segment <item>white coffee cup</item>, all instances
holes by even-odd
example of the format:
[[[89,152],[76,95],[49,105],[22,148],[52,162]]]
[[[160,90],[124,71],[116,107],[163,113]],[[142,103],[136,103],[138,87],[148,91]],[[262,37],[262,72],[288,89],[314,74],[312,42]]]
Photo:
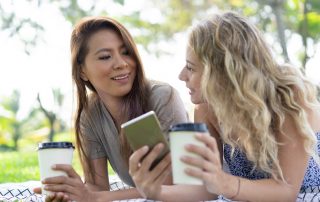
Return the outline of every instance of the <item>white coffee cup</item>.
[[[70,165],[72,164],[74,145],[70,142],[46,142],[44,143],[39,143],[38,148],[38,159],[40,171],[40,176],[41,180],[42,180],[49,177],[62,176],[67,176],[66,172],[60,171],[52,170],[52,166],[55,164],[66,164]],[[42,195],[47,195],[51,193],[52,192],[44,190],[42,185]]]
[[[198,158],[202,158],[194,153],[189,152],[185,149],[185,145],[190,144],[201,146],[205,146],[205,144],[196,139],[195,135],[198,133],[207,133],[207,129],[206,124],[202,123],[181,123],[172,126],[169,131],[170,146],[172,165],[173,183],[176,184],[202,185],[204,183],[200,179],[190,176],[185,173],[185,168],[190,167],[194,169],[199,169],[195,167],[188,165],[181,161],[181,157],[186,155]]]

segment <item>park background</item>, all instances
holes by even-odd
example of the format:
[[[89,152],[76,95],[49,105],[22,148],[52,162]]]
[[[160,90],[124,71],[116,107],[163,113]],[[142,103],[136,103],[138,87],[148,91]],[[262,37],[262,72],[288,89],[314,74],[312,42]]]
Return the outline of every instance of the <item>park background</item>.
[[[178,75],[185,62],[185,46],[187,38],[188,27],[208,15],[223,10],[234,10],[246,16],[262,30],[275,56],[280,63],[285,62],[293,63],[299,69],[313,82],[319,86],[320,80],[320,0],[314,0],[140,0],[8,0],[0,0],[0,98],[0,183],[39,180],[39,174],[36,149],[39,142],[50,141],[74,141],[72,126],[73,119],[72,115],[76,106],[71,78],[70,52],[69,43],[72,27],[81,17],[88,16],[106,15],[117,19],[127,27],[137,43],[145,68],[146,74],[149,78],[164,81],[173,85],[179,92],[192,119],[193,106],[189,100],[189,96],[183,82],[178,80]],[[74,165],[77,171],[82,174],[76,151]]]

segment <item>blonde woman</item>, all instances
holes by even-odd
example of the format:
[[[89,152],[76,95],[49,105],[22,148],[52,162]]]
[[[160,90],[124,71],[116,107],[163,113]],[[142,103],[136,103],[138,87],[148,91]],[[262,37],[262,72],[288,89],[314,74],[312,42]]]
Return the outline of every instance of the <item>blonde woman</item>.
[[[299,192],[306,192],[311,191],[320,186],[320,168],[319,164],[320,142],[320,110],[314,86],[309,82],[295,69],[288,65],[279,65],[275,60],[261,34],[247,19],[233,12],[227,12],[220,15],[216,14],[194,26],[190,34],[186,57],[186,65],[180,73],[179,78],[186,83],[186,87],[190,90],[191,101],[197,105],[195,112],[195,122],[207,122],[211,136],[199,135],[198,140],[204,142],[208,147],[200,147],[193,145],[187,145],[186,149],[204,157],[200,160],[187,155],[180,160],[202,169],[188,169],[184,171],[191,176],[202,179],[204,184],[203,189],[185,186],[166,187],[160,185],[164,177],[154,174],[154,180],[139,171],[146,165],[139,167],[135,166],[144,154],[142,150],[138,151],[131,156],[130,167],[130,172],[140,193],[145,196],[162,200],[175,200],[167,194],[169,189],[175,189],[177,193],[185,193],[179,199],[183,200],[194,201],[213,199],[215,195],[223,195],[231,200],[252,201],[296,201]],[[222,169],[223,157],[230,168],[230,173]],[[147,180],[160,182],[149,185],[143,182]],[[157,171],[161,173],[167,172],[168,168]]]

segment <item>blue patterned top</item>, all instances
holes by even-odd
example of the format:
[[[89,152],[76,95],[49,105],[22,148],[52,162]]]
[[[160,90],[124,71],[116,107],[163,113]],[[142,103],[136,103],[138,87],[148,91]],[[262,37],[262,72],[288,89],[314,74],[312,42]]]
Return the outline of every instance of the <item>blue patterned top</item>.
[[[225,143],[223,151],[225,160],[227,162],[231,174],[249,179],[259,179],[270,178],[271,176],[263,171],[257,169],[253,169],[253,163],[249,161],[244,153],[241,153],[239,149],[235,149],[233,158],[231,158],[231,146]],[[304,178],[300,191],[301,192],[305,192],[308,188],[313,187],[320,186],[320,167],[313,158],[310,158],[309,162]],[[317,140],[317,145],[318,153],[320,156],[320,132],[316,132]]]

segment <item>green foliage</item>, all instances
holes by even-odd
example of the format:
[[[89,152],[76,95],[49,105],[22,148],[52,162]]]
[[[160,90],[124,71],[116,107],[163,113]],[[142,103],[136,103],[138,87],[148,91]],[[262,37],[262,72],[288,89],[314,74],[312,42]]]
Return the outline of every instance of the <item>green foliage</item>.
[[[32,48],[35,47],[38,42],[41,38],[42,34],[44,30],[44,27],[35,21],[31,19],[27,18],[22,18],[18,16],[15,12],[9,12],[3,8],[2,4],[0,2],[0,26],[1,30],[5,30],[8,33],[9,37],[17,36],[24,45],[25,47],[25,53],[29,55]],[[22,33],[24,29],[29,29],[27,28],[31,28],[35,30],[34,35],[34,37],[28,38],[23,34]],[[13,1],[12,4],[14,4]]]
[[[20,117],[18,116],[20,109],[20,92],[14,90],[11,96],[3,97],[0,106],[0,144],[4,150],[4,148],[19,150],[19,140],[24,137],[26,137],[31,134],[35,134],[38,129],[42,128],[47,127],[47,125],[44,121],[44,117],[39,114],[39,110],[35,109],[31,109],[31,112],[24,117]]]
[[[307,14],[308,20],[308,28],[310,37],[314,39],[319,40],[320,36],[320,13],[315,12],[311,12]]]
[[[147,3],[161,12],[161,20],[155,23],[141,18],[142,9],[120,16],[112,16],[117,18],[133,31],[136,42],[144,46],[145,50],[155,53],[162,54],[166,53],[165,50],[158,51],[156,44],[163,40],[167,41],[173,38],[174,33],[183,32],[195,21],[204,17],[208,14],[213,13],[218,9],[223,10],[233,10],[238,11],[253,19],[262,30],[269,33],[274,36],[276,40],[281,40],[282,48],[287,43],[277,34],[286,32],[286,41],[293,33],[301,35],[304,41],[307,38],[312,39],[313,44],[317,44],[320,37],[320,16],[320,0],[217,0],[195,0],[191,1],[181,0],[152,0]],[[76,0],[65,1],[51,0],[38,0],[39,9],[44,4],[53,4],[59,9],[66,20],[73,24],[81,18],[85,16],[98,15],[108,15],[108,9],[99,9],[96,5],[102,1],[97,0],[93,0],[88,8],[82,8],[80,3]],[[13,12],[7,12],[1,7],[2,3],[0,3],[0,10],[3,28],[10,31],[13,35],[19,35],[21,27],[27,24],[37,30],[44,30],[36,21],[28,19],[21,19]],[[281,16],[285,30],[280,30],[275,20],[276,10],[280,8]],[[110,2],[125,7],[127,2],[123,0],[114,0]],[[306,53],[302,53],[302,65],[311,57]],[[36,38],[40,36],[35,36],[32,43],[36,42]],[[32,4],[32,0],[27,2]],[[19,0],[15,0],[13,4]],[[306,28],[304,24],[307,23]],[[304,12],[307,12],[305,16]]]
[[[58,4],[60,10],[63,15],[66,19],[67,20],[73,24],[75,24],[75,22],[85,16],[90,16],[90,15],[93,11],[95,7],[93,6],[95,5],[93,2],[92,6],[93,5],[89,10],[82,9],[79,5],[77,0],[72,0],[68,1],[64,1],[70,4],[66,5],[64,5]],[[55,0],[51,0],[53,1]]]
[[[0,183],[13,182],[21,182],[33,180],[40,180],[40,175],[38,165],[38,159],[36,147],[37,147],[37,142],[41,141],[31,141],[24,138],[21,142],[21,146],[22,150],[18,152],[16,151],[4,152],[0,150],[0,163],[1,161],[0,168],[1,172],[0,173]],[[79,175],[83,176],[82,167],[78,155],[77,151],[74,151],[73,166]],[[74,143],[73,137],[71,133],[61,133],[56,135],[54,141],[70,141]],[[109,171],[110,175],[116,174],[109,165]]]

